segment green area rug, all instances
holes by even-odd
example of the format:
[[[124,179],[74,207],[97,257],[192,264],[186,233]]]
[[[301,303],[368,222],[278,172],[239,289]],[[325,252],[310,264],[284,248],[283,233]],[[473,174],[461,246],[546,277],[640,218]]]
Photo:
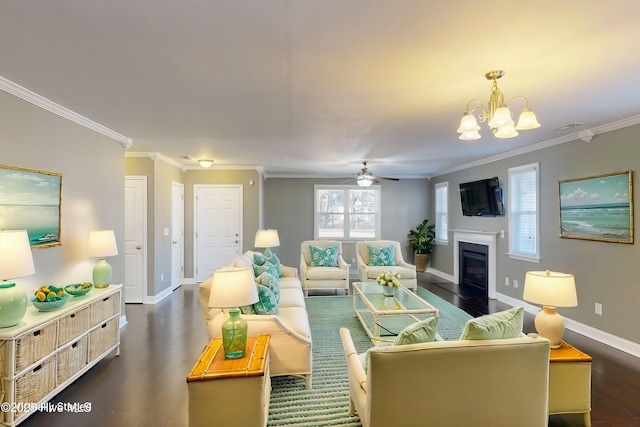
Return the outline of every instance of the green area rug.
[[[313,345],[313,379],[312,390],[306,390],[304,380],[294,377],[272,377],[272,389],[268,422],[268,426],[362,426],[357,415],[352,417],[348,415],[348,383],[346,359],[338,330],[342,327],[349,328],[357,351],[366,351],[372,344],[352,310],[352,296],[316,296],[305,299],[310,322]],[[417,294],[439,310],[438,333],[445,339],[457,339],[470,315],[420,287]]]

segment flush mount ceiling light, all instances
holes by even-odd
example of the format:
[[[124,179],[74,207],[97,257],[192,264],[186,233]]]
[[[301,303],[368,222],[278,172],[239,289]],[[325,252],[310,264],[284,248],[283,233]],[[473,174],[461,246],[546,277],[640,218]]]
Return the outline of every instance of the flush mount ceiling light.
[[[522,96],[517,96],[513,98],[506,104],[504,100],[504,96],[500,91],[497,85],[497,80],[505,74],[504,70],[495,70],[486,73],[485,77],[493,82],[488,105],[488,111],[486,111],[482,102],[478,99],[474,99],[468,102],[466,110],[462,118],[457,132],[460,133],[459,139],[464,140],[473,140],[482,138],[478,132],[480,128],[474,115],[474,111],[479,110],[479,116],[480,122],[488,121],[488,125],[497,138],[511,138],[518,135],[518,130],[527,130],[541,127],[535,115],[529,107],[528,100]],[[519,117],[517,125],[514,124],[509,106],[514,100],[522,100],[526,103]]]
[[[201,167],[206,168],[207,168],[211,167],[214,161],[213,160],[205,159],[200,159],[198,161]]]

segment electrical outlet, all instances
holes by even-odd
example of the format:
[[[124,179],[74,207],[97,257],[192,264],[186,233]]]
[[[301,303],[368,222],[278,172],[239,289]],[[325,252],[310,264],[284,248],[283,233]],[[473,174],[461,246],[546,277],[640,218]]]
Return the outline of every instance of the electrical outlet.
[[[602,316],[602,304],[596,302],[595,305],[595,314],[598,315]]]
[[[505,286],[509,286],[509,277],[505,277]]]
[[[500,234],[501,238],[504,238],[505,237],[505,233],[504,230],[500,230]]]
[[[356,258],[354,257],[352,257],[352,264],[355,264],[356,262]]]
[[[515,279],[513,281],[513,286],[514,288],[518,288],[518,281],[519,280]]]

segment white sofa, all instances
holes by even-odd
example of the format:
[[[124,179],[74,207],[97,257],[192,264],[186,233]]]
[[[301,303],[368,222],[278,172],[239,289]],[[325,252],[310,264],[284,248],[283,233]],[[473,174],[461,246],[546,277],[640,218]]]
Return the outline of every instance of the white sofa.
[[[385,271],[396,271],[401,276],[400,283],[415,292],[417,288],[417,275],[415,265],[410,264],[404,260],[399,242],[387,240],[377,240],[375,241],[362,241],[356,243],[356,252],[358,276],[361,282],[368,282],[375,281],[379,274]],[[368,248],[368,245],[378,248],[382,248],[390,246],[394,246],[394,259],[396,266],[371,266]]]
[[[324,240],[310,240],[301,242],[300,271],[304,293],[307,297],[309,289],[343,289],[347,296],[349,291],[349,266],[343,259],[342,244],[340,241]],[[337,266],[313,266],[311,258],[310,244],[323,249],[334,245],[338,246]]]
[[[307,389],[311,389],[312,367],[312,349],[311,332],[302,287],[297,275],[297,269],[280,265],[285,277],[279,279],[280,291],[279,314],[273,315],[241,314],[248,321],[248,335],[271,334],[270,349],[270,370],[271,376],[278,376],[291,375],[305,378]],[[199,285],[199,298],[207,327],[209,339],[216,337],[221,337],[221,326],[227,317],[226,313],[219,309],[208,307],[212,277]],[[235,258],[226,267],[253,268],[253,256],[259,252],[247,251],[246,253]]]
[[[348,329],[341,327],[340,332],[347,359],[349,383],[349,412],[356,410],[364,427],[386,427],[390,426],[419,427],[427,425],[442,427],[476,426],[481,427],[542,427],[548,425],[548,399],[549,341],[543,338],[526,337],[486,340],[442,341],[376,348],[367,352],[368,364],[366,373],[356,351]]]

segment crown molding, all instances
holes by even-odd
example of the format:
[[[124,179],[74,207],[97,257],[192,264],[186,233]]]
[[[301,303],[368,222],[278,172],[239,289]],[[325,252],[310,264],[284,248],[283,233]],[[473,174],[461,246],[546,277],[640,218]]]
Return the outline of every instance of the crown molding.
[[[121,143],[126,150],[133,145],[132,139],[118,133],[104,126],[51,101],[1,76],[0,77],[0,89],[30,103],[64,118],[87,128]]]
[[[148,158],[152,160],[159,160],[181,169],[184,172],[187,168],[186,166],[158,152],[125,152],[125,158]]]
[[[603,125],[588,129],[589,133],[589,138],[585,139],[587,136],[584,130],[546,141],[503,153],[501,154],[461,165],[439,172],[430,177],[435,177],[487,164],[498,161],[561,144],[581,139],[588,143],[596,135],[605,133],[635,125],[640,124],[640,115],[636,115],[631,117]]]

